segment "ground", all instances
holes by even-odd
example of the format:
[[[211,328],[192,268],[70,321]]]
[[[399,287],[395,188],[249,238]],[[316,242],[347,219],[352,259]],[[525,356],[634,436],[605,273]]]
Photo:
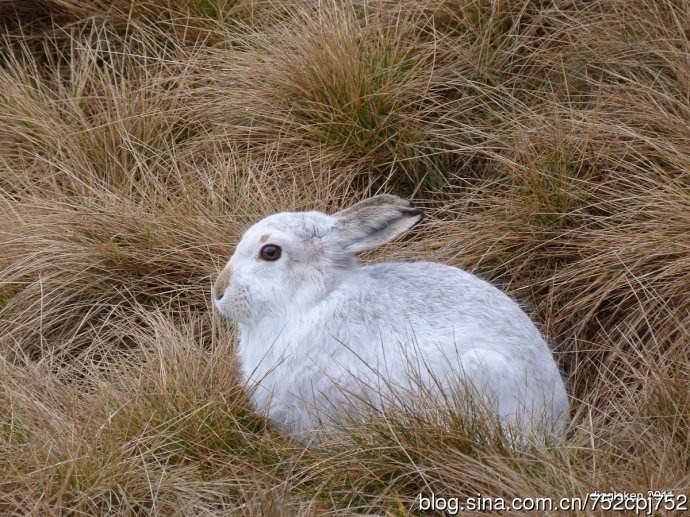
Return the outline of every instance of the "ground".
[[[468,498],[583,497],[596,493],[667,491],[674,505],[690,492],[690,4],[683,0],[493,0],[354,1],[15,0],[0,7],[4,35],[0,55],[0,475],[0,512],[9,515],[434,515],[426,501],[469,503]],[[523,304],[550,342],[570,390],[572,424],[562,442],[514,444],[488,421],[444,406],[433,419],[402,405],[361,422],[344,422],[342,435],[312,448],[285,438],[252,409],[238,375],[234,329],[211,310],[210,285],[248,224],[278,210],[336,210],[380,191],[412,198],[429,216],[403,239],[364,255],[361,260],[433,260],[462,267],[498,285]],[[467,505],[461,515],[485,515],[487,507]],[[606,513],[590,505],[572,515]]]

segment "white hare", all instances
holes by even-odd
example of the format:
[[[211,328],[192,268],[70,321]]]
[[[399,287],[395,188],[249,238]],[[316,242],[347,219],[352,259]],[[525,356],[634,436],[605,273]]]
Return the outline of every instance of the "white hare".
[[[249,227],[213,286],[213,298],[217,311],[238,325],[241,366],[259,408],[266,411],[270,420],[287,431],[302,436],[309,431],[333,425],[333,415],[359,401],[383,410],[388,397],[409,393],[411,398],[446,393],[467,384],[497,412],[502,422],[526,434],[534,432],[558,433],[567,423],[568,400],[555,359],[534,324],[514,301],[489,283],[457,268],[433,262],[389,262],[360,266],[355,254],[391,241],[419,222],[424,215],[411,202],[393,195],[377,195],[329,216],[318,211],[276,213]]]

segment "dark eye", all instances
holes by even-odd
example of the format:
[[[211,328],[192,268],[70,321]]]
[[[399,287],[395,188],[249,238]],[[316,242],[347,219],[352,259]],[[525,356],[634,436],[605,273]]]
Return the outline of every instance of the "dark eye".
[[[274,261],[279,259],[281,255],[281,249],[279,246],[268,244],[261,248],[260,254],[260,258],[264,260],[270,261]]]

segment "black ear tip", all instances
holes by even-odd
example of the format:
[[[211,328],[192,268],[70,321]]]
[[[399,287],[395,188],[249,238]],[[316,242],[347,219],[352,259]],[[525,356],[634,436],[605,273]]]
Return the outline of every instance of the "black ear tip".
[[[425,217],[425,214],[418,208],[414,204],[408,209],[402,210],[402,214],[406,217],[413,218],[417,218],[414,224],[415,225],[422,221]]]

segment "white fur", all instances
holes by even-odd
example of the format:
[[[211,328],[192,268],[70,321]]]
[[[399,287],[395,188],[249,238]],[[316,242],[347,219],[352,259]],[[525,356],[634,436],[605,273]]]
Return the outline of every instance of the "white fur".
[[[413,204],[393,196],[377,196],[331,216],[320,212],[278,213],[263,219],[247,230],[227,265],[230,282],[216,287],[214,302],[219,312],[238,324],[241,365],[258,407],[267,411],[270,419],[287,431],[302,435],[310,430],[332,425],[332,412],[343,411],[362,397],[380,409],[393,392],[413,394],[423,385],[429,393],[449,392],[468,382],[496,410],[503,421],[527,433],[540,429],[548,433],[560,431],[567,421],[568,402],[565,388],[552,354],[534,324],[515,302],[489,283],[455,267],[429,262],[387,262],[360,267],[354,253],[395,238],[422,218]],[[259,254],[265,243],[282,247],[282,256],[274,262],[262,260]]]

